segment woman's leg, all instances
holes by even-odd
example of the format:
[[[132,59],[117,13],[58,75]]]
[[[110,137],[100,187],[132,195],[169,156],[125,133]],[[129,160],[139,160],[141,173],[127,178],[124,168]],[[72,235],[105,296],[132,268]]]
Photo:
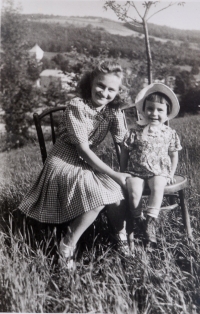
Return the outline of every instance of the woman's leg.
[[[126,233],[126,225],[125,220],[126,222],[127,201],[125,199],[116,203],[107,205],[107,216],[113,232],[114,234],[119,236],[122,241],[127,240]]]
[[[101,206],[99,207],[84,213],[74,219],[70,225],[67,233],[64,239],[64,244],[69,245],[67,246],[75,247],[79,239],[86,229],[94,222],[97,217],[99,213],[105,206]]]
[[[145,181],[142,179],[138,177],[130,177],[132,178],[127,178],[127,184],[129,203],[129,208],[134,218],[137,218],[141,216],[141,208],[142,194],[144,189]]]
[[[148,180],[149,187],[151,191],[151,192],[147,209],[146,230],[146,238],[149,243],[155,243],[157,242],[156,237],[156,220],[158,217],[160,210],[164,193],[164,189],[167,183],[167,181],[165,177],[159,176],[155,176]]]

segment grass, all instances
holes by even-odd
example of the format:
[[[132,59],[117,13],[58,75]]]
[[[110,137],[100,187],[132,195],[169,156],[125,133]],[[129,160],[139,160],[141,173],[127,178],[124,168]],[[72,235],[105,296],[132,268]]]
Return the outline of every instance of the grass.
[[[155,251],[147,251],[136,241],[135,256],[125,257],[118,251],[113,246],[109,236],[109,227],[105,213],[100,216],[95,224],[84,234],[79,243],[76,260],[76,268],[70,273],[66,268],[64,263],[58,263],[57,243],[53,233],[48,232],[45,226],[28,224],[17,217],[15,210],[42,167],[41,159],[38,146],[31,144],[24,148],[0,154],[6,164],[6,171],[3,172],[5,177],[0,186],[0,206],[1,212],[0,235],[0,312],[32,312],[39,313],[43,312],[56,313],[60,312],[73,313],[131,313],[135,314],[186,313],[196,314],[200,312],[200,290],[199,286],[200,262],[200,249],[199,245],[200,233],[200,204],[200,181],[199,176],[200,161],[199,125],[200,115],[174,119],[171,123],[172,127],[176,129],[181,138],[183,149],[180,153],[178,172],[187,176],[189,184],[186,193],[186,200],[190,212],[194,238],[193,244],[186,237],[179,208],[173,211],[161,214],[158,232],[159,236],[158,247]],[[108,137],[106,145],[100,147],[100,153],[103,159],[112,166],[117,167],[113,145],[112,147]]]

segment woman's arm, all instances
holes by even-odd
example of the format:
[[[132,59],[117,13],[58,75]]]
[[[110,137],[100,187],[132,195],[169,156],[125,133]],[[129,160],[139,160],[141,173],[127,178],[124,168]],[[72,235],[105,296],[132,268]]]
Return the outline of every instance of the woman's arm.
[[[170,181],[170,183],[175,183],[174,177],[173,179],[177,166],[178,162],[178,151],[173,151],[175,152],[169,152],[169,154],[171,161],[171,170],[170,175],[172,178]]]
[[[82,144],[77,144],[76,147],[80,156],[94,169],[100,172],[108,175],[120,185],[124,188],[126,188],[126,178],[131,176],[131,175],[123,173],[117,172],[112,169],[101,160],[89,147],[88,143],[80,143]]]

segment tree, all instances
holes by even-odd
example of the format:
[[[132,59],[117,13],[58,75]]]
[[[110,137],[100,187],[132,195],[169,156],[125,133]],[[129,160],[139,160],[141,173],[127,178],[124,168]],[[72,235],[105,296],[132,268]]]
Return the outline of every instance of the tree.
[[[198,75],[199,73],[199,66],[197,63],[193,65],[191,70],[191,74],[194,75]]]
[[[28,116],[34,107],[39,101],[40,93],[34,86],[33,81],[37,79],[39,74],[36,62],[31,60],[28,53],[28,47],[25,38],[27,27],[26,22],[19,13],[19,9],[15,8],[12,0],[6,0],[2,9],[2,25],[1,29],[2,47],[4,52],[2,57],[1,72],[1,99],[2,107],[5,112],[5,116],[4,119],[6,124],[7,138],[7,147],[18,147],[23,145],[28,138],[28,129],[31,122]]]
[[[188,91],[194,87],[195,83],[195,81],[192,74],[188,71],[184,70],[185,71],[180,71],[177,76],[176,74],[175,87],[175,93],[183,95],[187,93]]]
[[[180,104],[181,113],[182,112],[189,112],[195,114],[199,112],[200,108],[200,89],[196,89],[192,88],[185,93],[183,97],[181,97]]]
[[[127,1],[123,4],[116,3],[116,1],[106,1],[103,7],[107,10],[109,8],[113,10],[117,16],[119,20],[120,20],[126,23],[131,26],[136,27],[143,27],[143,30],[145,38],[146,53],[147,61],[147,67],[148,81],[150,85],[152,82],[152,59],[150,46],[148,29],[148,25],[147,23],[150,18],[161,11],[162,11],[176,4],[181,5],[185,4],[183,3],[185,2],[172,2],[166,5],[149,16],[149,14],[153,6],[155,7],[161,1],[148,1],[143,3],[144,10],[143,14],[140,13],[134,1]],[[135,13],[137,14],[138,18],[138,19],[134,17]]]

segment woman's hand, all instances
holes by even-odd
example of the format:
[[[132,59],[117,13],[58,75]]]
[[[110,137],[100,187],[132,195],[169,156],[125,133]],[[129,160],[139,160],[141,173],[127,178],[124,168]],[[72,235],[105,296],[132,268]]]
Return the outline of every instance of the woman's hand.
[[[167,185],[175,184],[176,182],[176,180],[173,175],[169,175],[171,176],[167,178]]]
[[[89,147],[88,143],[83,143],[76,146],[79,154],[90,166],[100,172],[108,175],[109,176],[121,186],[121,187],[126,189],[126,179],[131,176],[130,174],[126,173],[117,172],[112,169],[101,160],[99,158]]]
[[[115,172],[115,173],[112,177],[121,187],[125,189],[127,188],[126,185],[126,179],[130,177],[131,177],[131,175],[127,173]]]

